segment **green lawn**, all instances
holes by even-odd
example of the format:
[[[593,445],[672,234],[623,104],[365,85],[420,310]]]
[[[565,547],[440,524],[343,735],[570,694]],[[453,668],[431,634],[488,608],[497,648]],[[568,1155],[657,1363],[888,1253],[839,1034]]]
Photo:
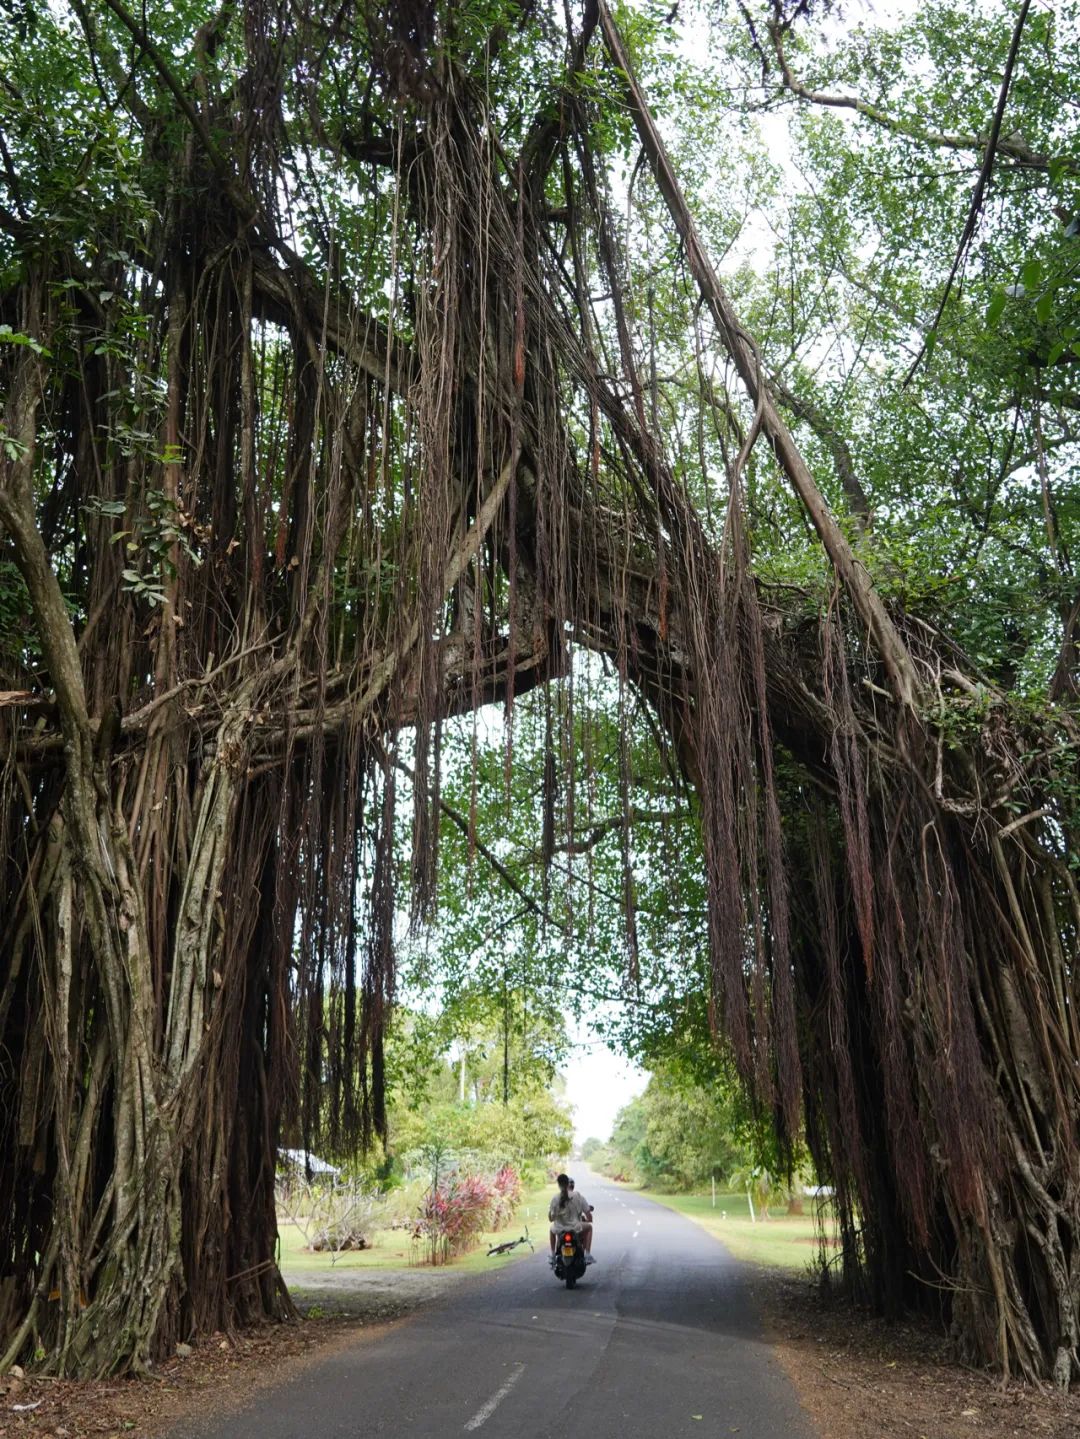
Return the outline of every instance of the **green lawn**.
[[[528,1246],[522,1246],[508,1255],[488,1257],[486,1252],[489,1245],[520,1237],[528,1229],[531,1241],[538,1251],[547,1246],[547,1212],[551,1191],[549,1185],[525,1192],[522,1201],[510,1222],[502,1231],[483,1234],[475,1249],[453,1261],[453,1267],[469,1271],[485,1271],[507,1264],[530,1253]]]
[[[291,1274],[330,1271],[404,1269],[423,1261],[423,1249],[412,1244],[407,1230],[377,1231],[373,1236],[372,1247],[363,1251],[343,1253],[333,1264],[329,1253],[306,1251],[304,1236],[297,1224],[282,1217],[279,1221],[281,1270],[287,1283]],[[452,1261],[450,1267],[468,1270],[485,1270],[498,1267],[531,1252],[526,1245],[507,1255],[488,1258],[486,1251],[490,1245],[519,1237],[528,1227],[533,1243],[540,1247],[546,1243],[546,1215],[550,1189],[546,1186],[525,1192],[515,1215],[507,1226],[499,1232],[490,1231],[480,1236],[474,1249]]]
[[[772,1211],[767,1219],[758,1210],[757,1223],[751,1220],[746,1193],[717,1193],[715,1209],[710,1195],[664,1194],[642,1189],[642,1195],[687,1216],[723,1242],[738,1259],[802,1272],[816,1259],[818,1252],[817,1228],[811,1211],[803,1216],[789,1216],[782,1210]],[[831,1219],[826,1217],[827,1233],[832,1231]],[[807,1201],[808,1212],[812,1201]]]

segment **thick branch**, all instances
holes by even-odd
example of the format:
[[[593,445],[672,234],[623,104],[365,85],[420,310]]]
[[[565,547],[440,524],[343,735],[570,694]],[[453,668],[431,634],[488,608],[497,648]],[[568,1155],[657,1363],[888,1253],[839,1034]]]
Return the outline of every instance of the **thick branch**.
[[[444,569],[442,588],[444,596],[449,594],[477,553],[507,492],[518,461],[516,454],[508,460],[494,485],[483,501],[472,525],[448,559]],[[355,718],[365,714],[385,688],[399,665],[420,638],[421,620],[418,615],[410,624],[402,640],[388,651],[374,666],[364,690],[352,711]]]
[[[53,570],[34,513],[33,474],[36,449],[36,418],[42,392],[43,377],[40,355],[28,346],[19,360],[7,408],[6,429],[14,441],[15,458],[0,453],[0,525],[7,529],[13,542],[15,561],[27,586],[41,644],[57,696],[66,742],[72,747],[71,762],[89,758],[90,728],[85,691],[75,639],[59,583]],[[25,297],[28,333],[36,332],[42,304],[42,278],[35,272],[31,277]]]
[[[198,111],[162,51],[155,43],[143,25],[120,0],[105,0],[106,4],[144,51],[190,124],[199,142],[220,178],[232,202],[246,219],[254,218],[257,208],[254,201],[239,184],[229,159],[216,143],[204,118]]]
[[[911,706],[917,691],[917,680],[911,658],[864,566],[859,562],[831,512],[767,388],[755,344],[740,323],[715,272],[685,200],[645,96],[634,75],[629,55],[604,0],[599,0],[600,23],[611,58],[624,75],[629,105],[640,140],[664,199],[685,247],[692,273],[753,403],[761,412],[761,426],[793,488],[802,503],[858,613],[872,635],[898,701]]]

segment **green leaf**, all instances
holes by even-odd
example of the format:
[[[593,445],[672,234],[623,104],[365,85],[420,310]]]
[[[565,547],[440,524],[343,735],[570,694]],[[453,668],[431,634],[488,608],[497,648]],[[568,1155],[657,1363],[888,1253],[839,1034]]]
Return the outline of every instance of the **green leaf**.
[[[1039,299],[1036,306],[1036,317],[1040,324],[1044,324],[1049,321],[1053,313],[1055,296],[1053,290],[1047,290]]]
[[[1021,280],[1026,291],[1031,292],[1039,288],[1043,282],[1044,269],[1041,261],[1037,259],[1027,261],[1021,272]]]
[[[995,327],[1002,316],[1007,300],[1006,292],[1002,289],[998,289],[993,295],[987,307],[985,319],[988,327]]]

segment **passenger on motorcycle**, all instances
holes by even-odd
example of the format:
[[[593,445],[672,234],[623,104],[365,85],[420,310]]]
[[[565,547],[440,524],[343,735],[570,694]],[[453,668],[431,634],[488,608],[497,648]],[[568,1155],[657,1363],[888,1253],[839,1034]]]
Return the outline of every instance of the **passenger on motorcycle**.
[[[569,1183],[569,1190],[572,1196],[577,1192],[587,1212],[587,1218],[589,1222],[593,1222],[594,1208],[576,1189],[575,1179],[570,1178]]]
[[[551,1265],[555,1264],[555,1252],[558,1232],[567,1228],[579,1231],[587,1265],[594,1263],[591,1248],[593,1230],[590,1208],[580,1196],[571,1193],[569,1176],[560,1173],[557,1177],[558,1192],[549,1205]]]

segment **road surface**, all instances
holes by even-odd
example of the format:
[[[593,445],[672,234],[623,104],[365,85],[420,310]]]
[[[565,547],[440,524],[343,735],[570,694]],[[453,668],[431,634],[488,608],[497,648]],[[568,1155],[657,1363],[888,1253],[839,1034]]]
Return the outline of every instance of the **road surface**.
[[[260,1391],[249,1407],[208,1424],[188,1424],[173,1432],[172,1439],[368,1439],[373,1435],[436,1439],[474,1434],[480,1439],[540,1439],[567,1434],[575,1439],[672,1439],[738,1435],[740,1439],[810,1439],[815,1432],[761,1334],[738,1264],[703,1230],[673,1211],[584,1174],[579,1185],[596,1209],[595,1263],[572,1292],[552,1277],[543,1252],[456,1286],[452,1294],[374,1340],[366,1339],[310,1366],[287,1385]]]

